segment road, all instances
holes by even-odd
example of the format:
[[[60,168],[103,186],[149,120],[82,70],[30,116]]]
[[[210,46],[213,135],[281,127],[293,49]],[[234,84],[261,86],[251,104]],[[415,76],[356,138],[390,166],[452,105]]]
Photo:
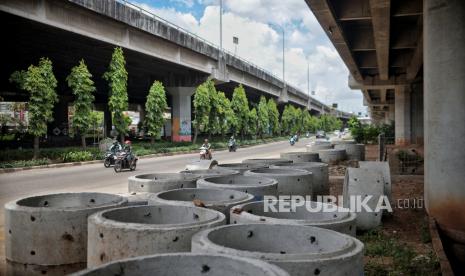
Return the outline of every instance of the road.
[[[116,174],[112,168],[108,169],[104,168],[102,164],[94,164],[72,167],[29,170],[12,173],[0,174],[0,206],[2,206],[0,213],[0,275],[2,275],[1,269],[4,265],[4,216],[3,205],[9,201],[25,196],[61,192],[82,192],[87,191],[117,193],[123,193],[127,192],[127,178],[133,175],[145,173],[161,172],[177,172],[183,170],[187,163],[198,158],[198,154],[187,154],[181,155],[140,159],[137,165],[137,171],[126,171]],[[299,151],[305,151],[304,146],[310,141],[306,139],[301,139],[295,146],[291,147],[287,141],[260,145],[241,149],[240,147],[237,152],[219,151],[213,153],[215,159],[220,163],[236,163],[248,158],[264,158],[279,157],[280,152]]]

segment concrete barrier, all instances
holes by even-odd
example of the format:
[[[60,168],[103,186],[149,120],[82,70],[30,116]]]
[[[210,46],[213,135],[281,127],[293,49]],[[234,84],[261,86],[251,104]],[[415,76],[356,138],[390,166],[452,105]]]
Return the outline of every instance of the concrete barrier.
[[[327,144],[314,144],[306,145],[307,152],[314,153],[318,153],[319,150],[330,149],[332,149],[333,148],[331,144],[329,143]]]
[[[220,212],[205,208],[181,206],[159,205],[161,206],[134,206],[103,211],[90,216],[88,220],[88,245],[87,264],[89,268],[95,267],[104,263],[131,257],[161,253],[182,252],[187,252],[191,250],[191,236],[201,230],[216,226],[225,224],[225,216]]]
[[[217,165],[218,165],[218,162],[215,160],[195,160],[190,163],[191,164],[186,165],[186,170],[200,170],[211,169]]]
[[[232,175],[233,176],[210,177],[205,178],[197,180],[197,188],[206,188],[227,189],[240,191],[254,195],[256,200],[262,200],[264,195],[277,196],[278,192],[278,183],[275,179],[264,177],[254,176]]]
[[[323,195],[329,195],[329,177],[328,164],[320,162],[298,162],[300,163],[285,164],[281,164],[272,166],[269,168],[293,169],[302,169],[311,172],[313,177],[313,192],[314,196]]]
[[[235,206],[231,208],[230,221],[231,224],[244,224],[257,223],[274,224],[297,225],[313,226],[333,230],[342,233],[350,235],[355,237],[356,231],[356,217],[355,213],[350,212],[349,209],[340,207],[334,204],[311,201],[299,202],[295,202],[295,208],[291,208],[288,201],[258,201]],[[279,212],[279,206],[283,207],[283,212]],[[292,209],[290,212],[285,209]]]
[[[163,254],[144,256],[126,259],[105,264],[92,269],[81,271],[71,275],[74,276],[91,276],[114,275],[165,275],[169,276],[182,275],[200,276],[207,275],[235,276],[242,275],[265,276],[290,276],[287,272],[276,266],[260,260],[215,254],[181,253],[169,253]]]
[[[162,191],[181,188],[195,188],[196,181],[199,177],[195,175],[182,174],[178,173],[153,173],[151,174],[144,174],[132,176],[128,178],[128,189],[130,193],[137,192],[156,193]]]
[[[229,211],[232,206],[249,202],[253,200],[254,196],[240,191],[215,189],[213,188],[189,188],[187,189],[177,189],[158,193],[153,195],[148,201],[148,205],[160,205],[162,204],[180,206],[191,206],[204,207],[222,212],[229,220]]]
[[[28,197],[10,202],[5,205],[5,251],[8,275],[61,275],[69,273],[85,268],[87,247],[87,217],[94,212],[106,209],[125,205],[127,201],[124,197],[116,195],[100,193],[60,193]]]
[[[362,168],[369,170],[374,170],[379,172],[382,174],[384,183],[384,194],[388,196],[389,199],[392,199],[392,192],[391,176],[390,171],[389,162],[371,161],[362,161],[364,162],[359,162],[359,167]]]
[[[319,160],[319,158],[318,153],[312,152],[289,152],[285,153],[281,153],[280,156],[281,158],[291,160],[295,163],[298,162],[318,162]]]
[[[364,161],[365,159],[365,145],[363,144],[357,144],[349,143],[345,144],[344,143],[340,144],[336,144],[333,149],[341,149],[346,151],[347,159],[349,160],[353,160]]]
[[[274,179],[278,181],[278,195],[290,195],[313,196],[313,183],[312,174],[308,171],[296,169],[276,169],[264,168],[262,169],[256,169],[247,171],[243,174],[246,176],[257,176],[270,178]]]
[[[295,276],[322,275],[363,275],[363,244],[358,240],[350,236],[330,230],[316,227],[297,225],[269,224],[237,224],[217,227],[200,232],[192,237],[192,248],[193,252],[213,254],[217,253],[263,260],[276,265],[287,271],[291,275]]]
[[[215,169],[199,170],[185,170],[180,172],[181,174],[188,175],[193,175],[197,177],[198,179],[200,178],[218,176],[236,175],[239,174],[239,171],[226,169],[220,168],[213,168]]]
[[[238,171],[242,174],[246,171],[248,170],[262,168],[268,168],[269,166],[270,165],[259,163],[222,163],[224,164],[220,164],[217,166],[218,168],[227,169]]]
[[[323,162],[329,164],[336,164],[341,161],[346,160],[347,156],[345,150],[341,149],[324,149],[318,151],[319,156],[322,163]]]
[[[257,163],[261,164],[272,165],[284,163],[291,163],[294,161],[290,160],[281,158],[260,158],[256,159],[246,159],[241,162],[244,163]]]
[[[348,167],[347,169],[343,186],[343,206],[347,208],[352,208],[353,211],[357,206],[350,205],[356,203],[355,199],[350,201],[350,197],[358,197],[362,200],[366,200],[365,198],[370,197],[366,203],[366,204],[373,212],[369,212],[362,207],[361,210],[357,210],[357,229],[364,230],[368,230],[373,229],[380,225],[383,211],[382,209],[376,211],[376,207],[381,197],[384,193],[384,185],[383,178],[380,172],[361,168],[352,168]]]

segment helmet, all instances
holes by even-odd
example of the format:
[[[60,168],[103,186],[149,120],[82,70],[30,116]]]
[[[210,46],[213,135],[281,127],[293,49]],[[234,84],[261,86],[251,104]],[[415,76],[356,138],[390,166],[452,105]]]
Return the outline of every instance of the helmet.
[[[127,140],[123,143],[125,143],[125,145],[131,145],[131,141]]]

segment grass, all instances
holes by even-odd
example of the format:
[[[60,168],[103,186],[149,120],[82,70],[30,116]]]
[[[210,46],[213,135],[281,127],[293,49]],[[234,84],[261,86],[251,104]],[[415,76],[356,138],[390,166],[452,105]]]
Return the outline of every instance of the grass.
[[[369,276],[370,275],[428,275],[440,275],[439,263],[434,252],[431,251],[427,254],[417,254],[413,248],[407,244],[401,243],[395,238],[386,236],[381,230],[373,230],[357,237],[365,244],[365,254],[367,261],[365,267],[365,274]]]
[[[99,160],[103,159],[103,153],[96,147],[88,147],[86,151],[78,147],[63,147],[59,148],[44,148],[40,149],[40,159],[33,160],[33,149],[26,149],[4,150],[0,151],[0,168],[12,168],[51,164],[52,163],[75,162],[84,161]],[[138,156],[162,153],[187,152],[198,150],[201,145],[201,139],[199,139],[199,143],[193,144],[190,142],[181,142],[177,143],[165,141],[158,141],[153,144],[143,141],[133,141],[133,152]],[[237,141],[239,147],[244,146],[248,146],[285,140],[287,137],[272,137],[274,138],[256,139]],[[213,150],[219,150],[226,149],[228,145],[223,139],[211,142]]]

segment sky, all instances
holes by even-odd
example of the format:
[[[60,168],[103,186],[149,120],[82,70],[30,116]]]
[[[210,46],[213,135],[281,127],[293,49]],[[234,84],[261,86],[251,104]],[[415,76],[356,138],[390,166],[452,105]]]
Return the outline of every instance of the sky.
[[[366,113],[366,109],[363,105],[362,93],[358,90],[351,90],[348,86],[348,70],[327,36],[306,4],[304,0],[223,0],[223,48],[275,74],[282,78],[282,42],[283,36],[282,29],[284,29],[285,47],[285,70],[286,82],[307,92],[307,67],[309,66],[310,91],[315,91],[314,97],[327,104],[337,103],[340,110]],[[219,0],[131,0],[131,2],[217,45],[220,39],[219,31]],[[232,43],[234,36],[240,40],[237,46]]]

